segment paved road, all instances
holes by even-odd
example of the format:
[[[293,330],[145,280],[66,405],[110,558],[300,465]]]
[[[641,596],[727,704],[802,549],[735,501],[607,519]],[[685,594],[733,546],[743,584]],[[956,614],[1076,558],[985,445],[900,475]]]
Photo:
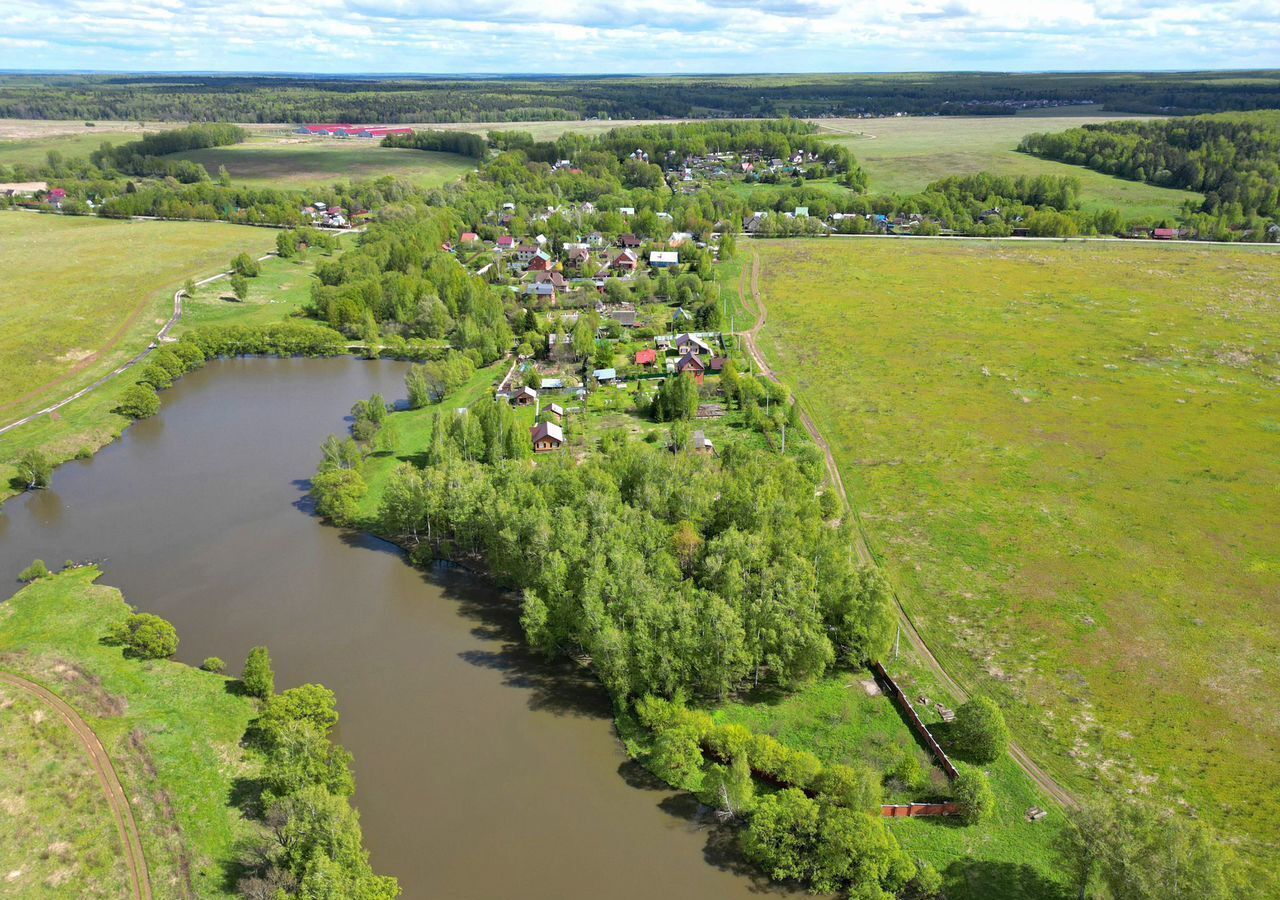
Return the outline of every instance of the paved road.
[[[173,294],[174,309],[172,314],[159,331],[155,339],[140,354],[81,390],[23,418],[0,427],[0,435],[57,410],[97,389],[145,360],[147,356],[163,342],[169,339],[170,330],[180,321],[183,311],[184,290],[180,289]],[[230,275],[229,270],[195,282],[196,286],[201,286]],[[275,255],[273,251],[259,258],[260,262]]]
[[[152,896],[148,869],[138,829],[131,807],[106,750],[94,732],[72,707],[47,688],[11,673],[0,672],[0,681],[31,694],[53,709],[71,728],[87,752],[102,786],[116,824],[129,873],[133,897],[137,900],[149,900]]]
[[[776,382],[781,382],[759,350],[756,340],[768,317],[768,311],[759,291],[760,259],[753,249],[749,292],[743,289],[748,274],[744,270],[739,287],[740,298],[746,311],[757,318],[751,329],[740,333],[748,352],[763,375]],[[967,699],[969,694],[945,669],[921,636],[908,611],[895,591],[893,595],[902,625],[909,642],[934,673],[961,703]],[[1009,754],[1035,783],[1065,808],[1075,808],[1079,805],[1074,797],[1044,770],[1015,742],[1010,741]],[[841,497],[847,500],[848,496],[830,446],[807,411],[801,406],[800,418],[805,428],[824,455],[829,474]],[[855,549],[861,562],[866,565],[876,565],[859,521]],[[856,515],[850,504],[850,515]]]

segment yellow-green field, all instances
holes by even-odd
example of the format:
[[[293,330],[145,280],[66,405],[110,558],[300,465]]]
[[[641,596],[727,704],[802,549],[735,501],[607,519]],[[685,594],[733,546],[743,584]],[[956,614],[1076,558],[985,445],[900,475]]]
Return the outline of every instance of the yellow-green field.
[[[769,314],[759,345],[828,437],[869,539],[925,638],[961,682],[1000,698],[1024,747],[1072,789],[1084,794],[1105,782],[1187,802],[1259,861],[1280,839],[1280,828],[1266,803],[1280,780],[1280,487],[1280,256],[1263,250],[1112,243],[1018,243],[847,241],[752,242],[763,263],[760,287]]]
[[[198,279],[222,271],[237,252],[261,255],[274,246],[276,231],[221,223],[138,222],[13,212],[0,214],[0,267],[6,274],[0,289],[0,416],[7,423],[52,393],[68,394],[140,352],[172,313],[172,295],[190,275]]]
[[[215,177],[220,166],[225,166],[233,181],[251,186],[292,188],[393,175],[405,178],[422,187],[436,187],[456,180],[475,168],[475,161],[456,154],[383,147],[376,141],[291,137],[257,136],[241,144],[175,154],[175,158],[190,159],[203,165]]]
[[[1049,174],[1074,176],[1081,180],[1083,205],[1089,209],[1115,206],[1130,216],[1173,216],[1185,199],[1201,200],[1195,193],[1127,181],[1079,167],[1018,153],[1015,149],[1023,136],[1035,132],[1058,132],[1090,123],[1124,118],[1117,116],[1039,115],[1000,117],[921,117],[814,120],[832,141],[846,145],[869,175],[871,193],[909,193],[921,191],[928,183],[950,175],[988,171],[1008,176]]]
[[[84,134],[55,135],[14,140],[0,140],[0,165],[26,164],[31,165],[45,165],[50,152],[60,153],[65,159],[86,158],[104,142],[117,144],[137,139],[139,135],[108,129],[100,131],[90,129]]]

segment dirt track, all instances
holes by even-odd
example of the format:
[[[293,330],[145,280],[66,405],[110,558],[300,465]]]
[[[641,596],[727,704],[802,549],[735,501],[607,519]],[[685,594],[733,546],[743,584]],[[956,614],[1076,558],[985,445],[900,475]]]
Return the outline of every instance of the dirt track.
[[[126,863],[129,869],[132,896],[137,900],[149,900],[152,896],[148,870],[138,829],[129,802],[105,748],[94,732],[72,707],[52,692],[40,685],[10,673],[0,672],[0,680],[25,691],[47,704],[69,725],[88,753],[103,788],[117,826]]]
[[[768,312],[759,291],[760,260],[758,254],[751,250],[750,291],[744,290],[747,274],[745,270],[739,285],[739,297],[746,311],[755,316],[755,322],[749,330],[740,333],[747,350],[761,374],[776,382],[781,382],[759,350],[756,340],[767,320]],[[893,595],[898,610],[903,632],[917,652],[946,687],[962,702],[968,698],[968,692],[951,677],[920,635],[909,613],[895,591]],[[1010,741],[1009,755],[1037,785],[1064,807],[1076,808],[1079,802],[1046,772],[1015,742]],[[823,451],[830,478],[842,497],[848,502],[848,495],[829,445],[802,404],[800,410],[801,421],[815,443]],[[855,548],[860,561],[867,565],[874,565],[875,561],[859,523]],[[855,514],[850,503],[850,515]]]

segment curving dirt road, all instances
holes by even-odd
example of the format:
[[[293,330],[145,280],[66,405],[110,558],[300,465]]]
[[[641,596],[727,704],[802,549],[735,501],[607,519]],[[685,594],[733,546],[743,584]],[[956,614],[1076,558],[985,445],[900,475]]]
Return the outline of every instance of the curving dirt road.
[[[94,732],[72,707],[51,691],[36,683],[10,673],[0,672],[0,681],[25,691],[44,702],[66,721],[85,748],[96,771],[116,823],[130,878],[133,897],[137,900],[149,900],[152,896],[147,865],[139,833],[131,807],[106,750]]]
[[[756,317],[751,329],[740,333],[748,352],[761,374],[776,382],[781,382],[759,350],[756,340],[767,319],[768,311],[759,291],[760,260],[757,251],[751,250],[750,291],[743,290],[746,274],[745,270],[739,285],[739,296],[745,310]],[[945,686],[962,702],[968,699],[968,693],[945,669],[923,639],[895,590],[893,595],[902,625],[902,630],[911,645]],[[1022,770],[1043,790],[1066,808],[1077,808],[1078,801],[1030,758],[1022,747],[1011,740],[1008,753]],[[832,482],[847,503],[848,496],[831,448],[806,410],[800,406],[800,417],[805,429],[823,453]],[[866,565],[875,565],[875,559],[866,542],[862,526],[859,520],[855,548],[860,561]],[[856,511],[849,505],[850,513],[856,517]]]

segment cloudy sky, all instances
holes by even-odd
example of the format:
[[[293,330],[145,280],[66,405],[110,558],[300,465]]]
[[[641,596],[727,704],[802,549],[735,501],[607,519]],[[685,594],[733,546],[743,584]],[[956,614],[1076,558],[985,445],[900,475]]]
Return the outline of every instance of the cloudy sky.
[[[6,0],[0,35],[0,69],[190,70],[315,72],[518,73],[841,72],[979,69],[1000,70],[1162,69],[1280,67],[1280,3],[1275,0],[676,0],[625,0],[613,3],[549,0],[277,0]]]

